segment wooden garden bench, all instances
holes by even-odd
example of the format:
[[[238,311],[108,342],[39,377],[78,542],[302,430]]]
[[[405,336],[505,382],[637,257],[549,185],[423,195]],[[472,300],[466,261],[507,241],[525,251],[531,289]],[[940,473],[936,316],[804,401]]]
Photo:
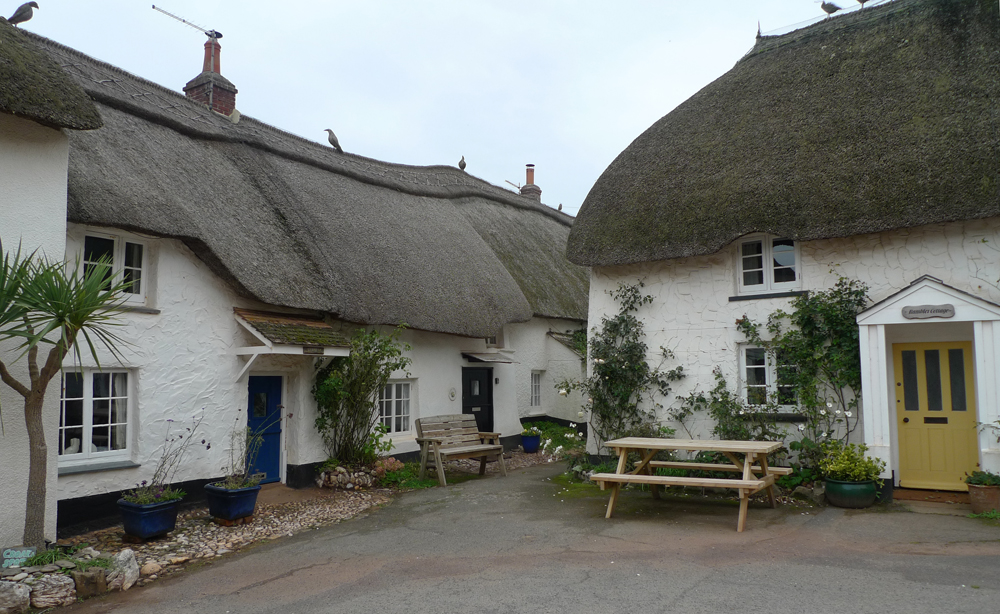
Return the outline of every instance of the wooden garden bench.
[[[434,465],[440,486],[446,486],[443,462],[449,460],[480,458],[480,468],[479,475],[485,475],[487,461],[498,461],[501,474],[506,477],[506,469],[503,457],[503,447],[500,443],[500,433],[491,433],[479,432],[474,416],[470,414],[454,414],[415,419],[417,434],[416,441],[421,447],[419,479],[424,479],[428,466]]]

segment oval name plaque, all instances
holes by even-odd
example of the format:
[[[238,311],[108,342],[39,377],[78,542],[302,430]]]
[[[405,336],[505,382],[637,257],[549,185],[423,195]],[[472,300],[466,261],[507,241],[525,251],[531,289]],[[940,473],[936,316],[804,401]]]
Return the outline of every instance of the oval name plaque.
[[[902,309],[902,316],[907,319],[949,318],[955,317],[955,309],[953,305],[949,304],[933,305],[905,306]]]

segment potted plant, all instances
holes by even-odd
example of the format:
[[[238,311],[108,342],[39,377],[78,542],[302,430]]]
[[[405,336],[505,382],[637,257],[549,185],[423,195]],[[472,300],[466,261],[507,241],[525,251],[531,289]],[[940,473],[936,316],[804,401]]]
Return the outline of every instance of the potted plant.
[[[525,453],[536,453],[540,447],[542,431],[537,427],[535,426],[523,427],[521,438],[521,443]]]
[[[973,471],[971,475],[967,474],[965,481],[968,487],[970,495],[970,501],[973,513],[980,514],[993,510],[1000,511],[1000,475],[986,471]]]
[[[176,434],[171,432],[174,420],[169,419],[160,456],[150,480],[143,480],[134,488],[123,492],[117,503],[122,517],[124,530],[127,535],[143,540],[166,534],[175,528],[178,508],[180,502],[186,493],[170,484],[188,448],[194,441],[195,434],[201,421],[200,417],[192,427],[185,427],[186,431]],[[200,442],[210,449],[211,445],[204,440]]]
[[[820,462],[820,470],[826,481],[826,497],[833,506],[849,508],[863,508],[871,506],[877,498],[878,488],[882,487],[882,481],[879,477],[885,468],[885,461],[865,456],[867,445],[844,444],[838,441],[826,443],[821,446],[824,455]]]
[[[254,430],[248,426],[239,428],[240,417],[239,413],[230,434],[229,460],[224,469],[224,479],[204,486],[210,515],[219,520],[232,521],[251,517],[254,513],[262,475],[249,472],[255,463],[264,441],[264,432],[269,425],[265,424]]]

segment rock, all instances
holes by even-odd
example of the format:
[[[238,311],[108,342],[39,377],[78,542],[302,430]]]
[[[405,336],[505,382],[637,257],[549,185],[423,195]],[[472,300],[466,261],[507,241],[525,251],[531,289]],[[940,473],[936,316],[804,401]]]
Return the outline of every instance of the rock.
[[[22,572],[10,577],[9,580],[14,582],[18,582],[30,576],[30,574]]]
[[[87,571],[71,571],[70,576],[73,580],[75,584],[76,592],[78,598],[83,599],[101,595],[107,592],[106,570],[99,568],[94,568]]]
[[[154,562],[150,562],[142,566],[139,573],[143,576],[148,576],[156,574],[163,568],[158,564]]]
[[[21,570],[22,572],[30,574],[38,572],[41,570],[41,566],[32,566],[28,567],[22,567]]]
[[[20,568],[15,567],[11,568],[5,568],[0,571],[0,578],[5,578],[19,574],[21,572]]]
[[[107,577],[107,584],[108,590],[119,590],[124,591],[129,589],[138,580],[140,573],[140,569],[136,560],[134,552],[130,549],[126,548],[113,557],[112,570]]]
[[[21,614],[28,611],[30,604],[30,595],[31,589],[25,585],[13,582],[4,581],[0,581],[0,614]]]
[[[62,569],[75,569],[76,565],[72,562],[68,560],[62,559],[64,560],[56,560],[53,564],[58,566]]]
[[[64,575],[49,575],[38,579],[31,588],[31,607],[42,609],[51,607],[72,605],[76,600],[76,594],[75,583],[73,579]]]
[[[41,567],[40,571],[44,573],[51,573],[60,571],[61,567],[56,564],[46,565]]]
[[[803,500],[819,505],[823,505],[825,497],[825,487],[822,485],[818,485],[812,488],[801,486],[796,487],[791,494],[792,498]]]
[[[75,553],[78,558],[93,558],[99,556],[101,553],[93,548],[91,547],[86,547],[79,550]]]
[[[184,556],[176,556],[169,559],[169,563],[173,565],[177,565],[182,564],[190,560],[190,557]]]

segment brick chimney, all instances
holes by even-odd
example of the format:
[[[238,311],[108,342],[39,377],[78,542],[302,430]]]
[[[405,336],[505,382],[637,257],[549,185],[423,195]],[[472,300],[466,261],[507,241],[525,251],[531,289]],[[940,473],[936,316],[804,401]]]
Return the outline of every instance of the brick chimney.
[[[238,90],[231,82],[220,74],[220,62],[221,46],[216,37],[210,37],[205,44],[205,54],[203,70],[199,75],[187,83],[183,89],[187,97],[207,105],[213,110],[229,117],[235,109],[235,101]]]
[[[534,199],[541,202],[541,196],[542,190],[538,186],[534,184],[534,164],[526,164],[526,184],[520,188],[520,194],[523,196]]]

